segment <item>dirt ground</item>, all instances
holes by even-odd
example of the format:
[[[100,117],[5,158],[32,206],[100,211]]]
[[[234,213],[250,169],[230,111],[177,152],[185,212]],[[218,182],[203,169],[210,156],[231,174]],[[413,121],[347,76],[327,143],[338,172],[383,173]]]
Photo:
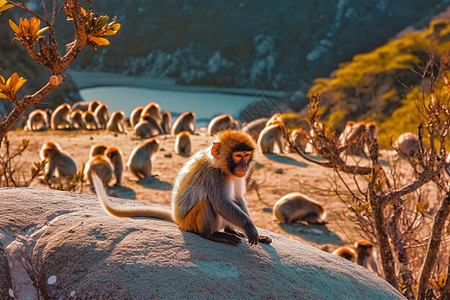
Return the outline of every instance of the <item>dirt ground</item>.
[[[257,226],[310,244],[324,250],[331,251],[342,245],[351,245],[355,239],[361,238],[360,232],[356,226],[345,217],[346,207],[334,193],[333,188],[334,175],[332,171],[310,163],[294,153],[264,156],[259,154],[256,158],[257,167],[251,177],[258,185],[258,189],[247,188],[246,198],[251,218]],[[39,132],[17,131],[9,132],[8,137],[12,150],[21,144],[22,139],[30,139],[30,145],[23,155],[16,160],[19,171],[24,172],[26,178],[29,178],[31,163],[39,160],[39,149],[46,141],[53,141],[59,143],[62,147],[76,162],[79,170],[88,159],[89,150],[92,145],[99,143],[117,147],[122,150],[125,163],[133,148],[143,142],[135,139],[130,131],[126,134],[118,134],[102,131],[78,131],[55,131]],[[129,171],[125,169],[121,187],[111,189],[118,197],[155,203],[170,205],[172,182],[179,169],[188,158],[175,154],[173,150],[175,139],[172,135],[158,136],[161,144],[153,168],[153,172],[156,176],[150,180],[136,180]],[[272,213],[272,207],[282,196],[292,192],[300,192],[310,196],[323,204],[327,212],[326,225],[314,225],[306,226],[302,224],[290,225],[280,225]],[[199,128],[192,139],[193,143],[192,151],[195,152],[210,145],[214,138],[206,136],[206,128]],[[35,180],[31,185],[32,187],[49,188],[39,180]],[[84,185],[82,192],[91,193],[90,186]],[[4,153],[5,147],[3,146],[0,153]]]

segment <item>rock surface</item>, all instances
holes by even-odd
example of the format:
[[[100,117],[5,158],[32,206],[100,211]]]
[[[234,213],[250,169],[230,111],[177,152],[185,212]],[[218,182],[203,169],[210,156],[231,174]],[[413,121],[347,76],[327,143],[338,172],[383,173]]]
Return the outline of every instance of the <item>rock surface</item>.
[[[0,274],[0,295],[3,300],[12,295],[18,299],[36,299],[39,295],[47,299],[67,299],[71,297],[82,299],[204,299],[208,298],[243,299],[402,299],[401,295],[386,282],[364,268],[308,245],[265,230],[260,231],[273,237],[272,245],[249,246],[244,241],[238,248],[209,241],[194,234],[182,231],[174,224],[168,221],[142,218],[115,218],[103,212],[94,195],[29,188],[1,188],[0,193],[0,268],[5,271]],[[135,205],[150,205],[142,202],[114,198],[113,201]]]

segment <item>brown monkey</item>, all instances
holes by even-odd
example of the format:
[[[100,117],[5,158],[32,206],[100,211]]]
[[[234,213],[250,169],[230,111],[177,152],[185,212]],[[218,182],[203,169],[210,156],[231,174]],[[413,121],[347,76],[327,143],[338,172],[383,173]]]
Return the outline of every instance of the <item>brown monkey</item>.
[[[119,132],[120,133],[125,133],[125,129],[123,123],[125,119],[125,114],[122,110],[117,110],[112,113],[107,123],[106,128],[107,131]]]
[[[51,117],[51,129],[56,130],[71,129],[70,116],[71,111],[71,107],[68,103],[63,103],[54,110]]]
[[[273,212],[278,220],[282,223],[286,224],[299,222],[300,221],[305,221],[309,224],[324,224],[324,222],[326,215],[325,209],[323,205],[313,200],[307,196],[297,192],[296,192],[285,195],[277,201],[273,207]]]
[[[133,175],[139,179],[143,179],[151,177],[152,173],[152,164],[157,152],[159,148],[159,142],[156,138],[152,138],[147,140],[142,144],[135,147],[132,151],[128,160],[127,165],[130,171]]]
[[[91,146],[90,150],[89,157],[92,157],[96,155],[101,155],[105,154],[105,152],[108,147],[106,145],[102,144],[98,144]]]
[[[145,108],[141,106],[137,106],[139,107],[134,108],[130,115],[130,124],[132,128],[139,122],[142,110]]]
[[[91,156],[85,166],[84,173],[85,178],[88,180],[89,184],[93,185],[92,178],[92,174],[93,172],[98,175],[101,179],[104,186],[108,186],[112,178],[113,168],[110,161],[106,156],[101,154],[96,154],[98,155]]]
[[[376,262],[375,255],[373,247],[373,245],[370,241],[364,240],[360,240],[355,242],[354,247],[356,250],[357,256],[356,263],[369,269],[378,274],[378,267]]]
[[[101,102],[97,100],[92,100],[89,102],[88,109],[89,111],[94,112],[95,112],[96,108],[101,104]]]
[[[361,122],[347,121],[346,125],[343,131],[340,135],[338,139],[338,144],[342,153],[349,155],[355,155],[363,157],[367,156],[364,151],[364,139],[366,127],[365,123]]]
[[[141,113],[141,117],[147,114],[151,114],[150,115],[153,119],[159,123],[161,120],[161,111],[160,106],[158,103],[154,102],[151,102],[145,106]]]
[[[356,254],[356,252],[351,248],[347,247],[343,246],[345,247],[340,247],[333,251],[332,254],[334,254],[344,258],[352,262],[355,262]]]
[[[26,123],[25,130],[36,131],[47,131],[48,127],[47,116],[45,111],[40,109],[35,109],[35,110],[31,112],[28,118]]]
[[[144,115],[141,115],[139,123],[135,125],[134,129],[133,127],[134,132],[138,137],[143,138],[150,138],[157,135],[163,134],[163,131],[158,122],[148,113]]]
[[[48,161],[47,167],[47,171],[45,172],[44,181],[46,181],[52,177],[56,171],[56,177],[70,179],[74,176],[77,171],[77,168],[75,162],[69,155],[62,151],[60,146],[56,142],[48,141],[41,147],[40,154],[41,159],[44,160],[44,159]]]
[[[84,122],[85,126],[85,128],[88,130],[98,130],[99,128],[98,124],[93,112],[89,111],[85,111],[84,113],[83,111],[82,118]]]
[[[161,123],[161,127],[164,133],[165,134],[169,134],[171,133],[172,123],[172,118],[170,112],[166,111],[164,111],[162,115]]]
[[[195,113],[191,111],[187,111],[187,112],[182,113],[176,120],[173,125],[172,130],[172,135],[176,135],[180,132],[183,131],[187,131],[194,135],[196,127],[195,121],[196,117]]]
[[[207,131],[210,136],[215,134],[215,133],[223,131],[229,129],[233,129],[237,130],[239,126],[237,121],[232,118],[231,115],[227,114],[223,114],[215,117],[210,121],[208,127]]]
[[[268,126],[263,129],[259,135],[258,142],[257,142],[260,153],[274,153],[276,149],[281,153],[283,153],[283,146],[284,148],[283,139],[283,133],[282,124],[278,123],[274,124]]]
[[[183,131],[177,134],[175,143],[174,148],[175,153],[185,156],[189,156],[191,153],[191,140],[190,133],[186,131]]]
[[[406,132],[399,136],[398,138],[393,145],[393,146],[397,151],[399,155],[400,158],[411,159],[417,158],[420,152],[420,146],[419,139],[417,135],[410,132]]]
[[[225,131],[220,135],[219,140],[209,147],[198,152],[185,164],[176,177],[172,194],[172,209],[151,207],[126,207],[122,208],[114,206],[109,200],[99,178],[94,176],[94,183],[100,203],[108,213],[120,217],[134,217],[139,216],[163,218],[173,220],[183,230],[195,233],[210,240],[236,246],[240,244],[242,234],[235,230],[239,229],[243,230],[248,239],[249,245],[255,245],[259,242],[266,243],[271,243],[271,238],[267,236],[260,236],[249,216],[245,199],[245,177],[252,161],[255,145],[250,136],[236,131]]]
[[[73,110],[70,115],[71,124],[71,128],[74,129],[86,129],[85,123],[82,116],[83,114],[83,112],[79,109],[75,109],[77,110]]]
[[[106,129],[107,121],[108,123],[109,117],[108,107],[106,104],[100,103],[102,104],[98,105],[94,112],[94,115],[97,121],[98,125],[101,129]]]
[[[114,147],[110,147],[106,150],[105,154],[110,160],[112,164],[116,181],[115,186],[121,186],[122,175],[123,171],[123,161],[122,157],[123,157],[122,153],[119,148]]]

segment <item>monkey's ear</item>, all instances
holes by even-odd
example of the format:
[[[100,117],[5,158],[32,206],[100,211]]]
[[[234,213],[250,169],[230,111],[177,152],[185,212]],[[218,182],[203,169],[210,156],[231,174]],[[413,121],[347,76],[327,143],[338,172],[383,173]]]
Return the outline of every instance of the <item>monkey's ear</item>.
[[[219,151],[220,142],[213,142],[213,145],[211,150],[211,154],[214,158],[215,157],[218,155]]]

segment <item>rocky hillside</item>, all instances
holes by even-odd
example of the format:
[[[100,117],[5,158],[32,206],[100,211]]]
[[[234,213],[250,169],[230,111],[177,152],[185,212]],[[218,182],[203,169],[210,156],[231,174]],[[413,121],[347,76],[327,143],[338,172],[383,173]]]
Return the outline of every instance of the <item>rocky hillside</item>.
[[[126,2],[115,0],[97,0],[92,2],[95,9],[117,18],[123,26],[119,33],[111,39],[112,45],[102,48],[97,55],[92,51],[85,51],[78,61],[76,67],[85,70],[105,71],[156,78],[171,78],[181,84],[290,90],[307,89],[314,78],[326,76],[342,62],[351,60],[353,55],[371,50],[383,44],[407,27],[422,28],[428,24],[432,16],[446,9],[450,4],[450,0],[387,1],[383,0],[353,1],[344,0],[308,1],[298,1],[294,0],[263,2],[251,0],[209,1],[172,1],[140,0]]]

